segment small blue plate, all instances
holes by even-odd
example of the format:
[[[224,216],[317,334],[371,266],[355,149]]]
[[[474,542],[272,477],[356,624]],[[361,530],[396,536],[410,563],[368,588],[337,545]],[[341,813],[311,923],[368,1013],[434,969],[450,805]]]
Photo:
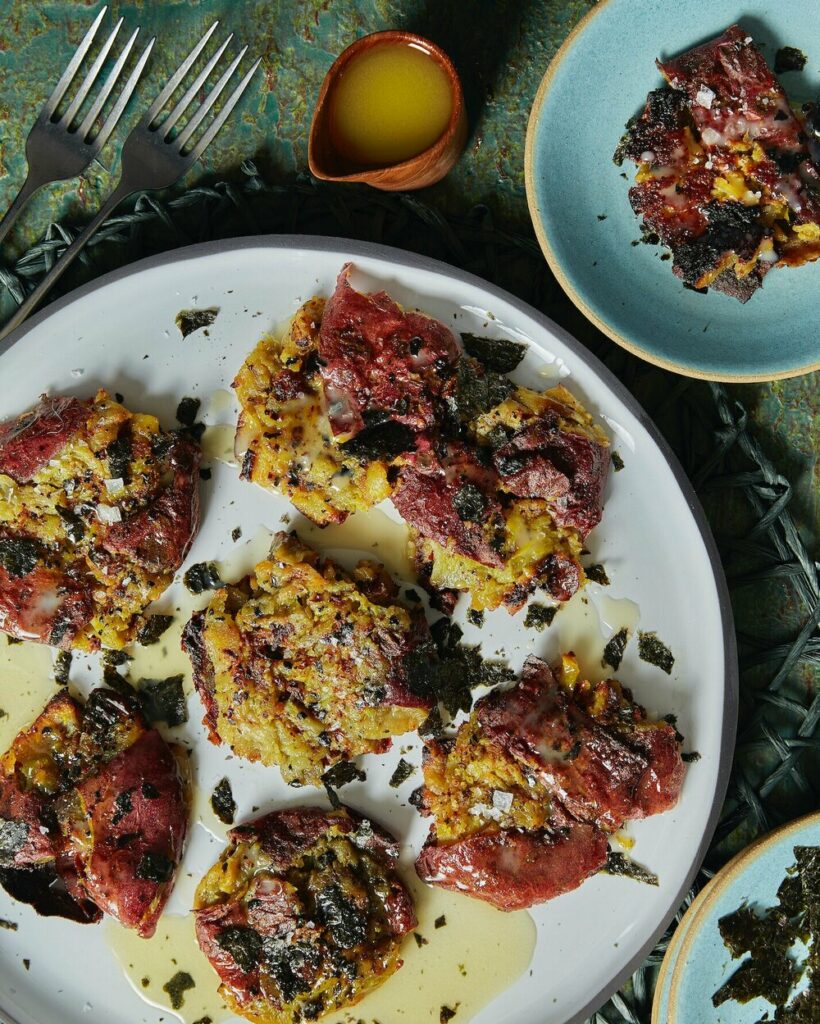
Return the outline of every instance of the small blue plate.
[[[773,1006],[761,997],[743,1005],[730,1000],[715,1008],[712,1003],[712,996],[740,966],[741,960],[732,959],[719,934],[718,920],[746,903],[764,909],[777,903],[777,890],[787,871],[795,862],[794,847],[799,846],[820,846],[820,814],[815,813],[790,824],[764,837],[733,860],[704,889],[685,916],[668,949],[659,978],[653,1010],[653,1024],[755,1024],[768,1012],[773,1013]]]
[[[753,36],[772,66],[776,49],[787,44],[800,48],[809,58],[804,70],[779,76],[792,102],[802,102],[820,95],[820,22],[814,0],[673,0],[601,0],[565,41],[549,68],[536,95],[528,124],[525,171],[528,200],[535,229],[549,264],[571,299],[591,321],[618,343],[644,359],[689,376],[739,382],[788,377],[820,368],[820,261],[798,268],[777,268],[767,275],[764,286],[746,304],[711,290],[705,295],[686,290],[656,246],[630,244],[641,236],[639,224],[626,195],[636,173],[632,163],[617,168],[611,159],[627,120],[642,109],[647,92],[663,83],[654,58],[668,57],[713,38],[737,21]]]

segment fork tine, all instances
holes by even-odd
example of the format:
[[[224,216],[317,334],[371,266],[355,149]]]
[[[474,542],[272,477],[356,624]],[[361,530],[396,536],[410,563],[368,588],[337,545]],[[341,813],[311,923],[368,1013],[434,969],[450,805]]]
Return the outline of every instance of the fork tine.
[[[125,19],[120,18],[101,49],[85,77],[76,94],[60,120],[59,125],[68,130],[76,115],[92,86],[96,80],[120,29]]]
[[[92,106],[86,115],[78,131],[80,138],[86,139],[111,92],[129,56],[140,30],[138,26],[126,43],[116,63],[110,72]]]
[[[174,141],[177,148],[181,151],[193,133],[216,101],[237,68],[248,48],[246,45],[235,57],[191,117],[183,130]]]
[[[155,37],[152,37],[131,73],[115,104],[94,140],[95,146],[98,152],[105,143],[121,116],[136,86],[155,43]]]
[[[215,21],[192,50],[165,86],[149,109],[144,119],[145,123],[151,124],[164,105],[179,85],[199,55],[218,26],[219,22]]]
[[[191,101],[206,81],[232,39],[234,34],[232,32],[214,54],[163,122],[161,126],[165,129],[162,137],[165,141],[182,113],[189,105]]]
[[[190,160],[197,160],[224,124],[232,110],[249,84],[262,59],[259,56],[237,87],[228,99],[223,107],[189,155]]]
[[[100,24],[108,8],[104,6],[100,11],[93,23],[80,43],[75,53],[43,108],[43,114],[50,119],[61,100],[68,86],[72,80],[90,47]]]

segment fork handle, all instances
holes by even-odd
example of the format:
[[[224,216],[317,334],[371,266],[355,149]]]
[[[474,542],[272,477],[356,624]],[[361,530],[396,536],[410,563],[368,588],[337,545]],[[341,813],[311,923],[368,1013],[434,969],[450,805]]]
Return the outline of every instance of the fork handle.
[[[122,201],[135,191],[133,186],[120,182],[117,187],[94,218],[68,247],[40,282],[22,303],[0,331],[0,342],[4,339],[24,321],[36,308],[47,293],[55,284],[96,231]]]
[[[32,196],[48,182],[33,178],[31,172],[29,172],[14,201],[0,222],[0,243],[2,243],[16,221],[21,211]]]

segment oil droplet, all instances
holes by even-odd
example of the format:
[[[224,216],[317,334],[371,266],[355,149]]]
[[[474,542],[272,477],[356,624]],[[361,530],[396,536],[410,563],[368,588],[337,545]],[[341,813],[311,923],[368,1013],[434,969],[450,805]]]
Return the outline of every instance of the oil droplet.
[[[235,426],[230,424],[214,424],[206,427],[201,440],[201,447],[203,455],[205,461],[216,460],[231,466],[238,466],[237,458],[234,450]]]
[[[0,634],[0,678],[4,687],[0,705],[4,713],[0,718],[0,752],[5,751],[20,730],[29,726],[50,699],[62,689],[55,682],[53,674],[53,653],[49,647],[31,642],[13,643],[5,634]]]
[[[582,674],[591,681],[598,681],[606,676],[601,663],[605,643],[597,609],[587,590],[582,589],[560,608],[554,620],[554,627],[558,633],[561,654],[573,652],[577,657]]]
[[[416,575],[409,558],[409,533],[407,525],[392,518],[379,508],[354,513],[344,523],[320,528],[300,515],[291,524],[301,539],[324,555],[332,557],[335,551],[354,553],[358,558],[379,561],[397,579],[410,583],[415,582]]]
[[[220,416],[220,414],[233,410],[235,401],[233,393],[225,389],[217,389],[207,397],[203,413],[203,419],[208,420],[214,419]]]
[[[456,1020],[466,1024],[482,1009],[514,983],[528,969],[536,943],[536,926],[527,912],[504,913],[478,900],[425,885],[409,872],[404,880],[412,892],[419,922],[417,933],[427,942],[419,947],[413,935],[407,936],[402,949],[404,965],[380,987],[350,1009],[322,1018],[322,1024],[352,1024],[359,1021],[382,1021],[388,1024],[439,1024],[442,1007],[456,1009]],[[435,922],[443,916],[446,924],[436,929]]]
[[[106,918],[103,925],[106,940],[134,991],[148,1004],[161,1009],[185,1024],[192,1024],[204,1017],[210,1017],[214,1024],[235,1019],[218,994],[218,977],[197,944],[195,936],[193,913],[182,916],[165,914],[160,920],[154,936],[144,940],[136,932],[124,928],[111,918]],[[178,971],[187,972],[194,982],[194,987],[184,991],[182,1007],[172,1009],[170,995],[162,989]]]
[[[634,631],[640,619],[640,608],[637,603],[627,598],[614,598],[606,594],[600,594],[595,596],[595,602],[598,609],[602,624],[606,627],[610,637],[624,627],[631,633]]]

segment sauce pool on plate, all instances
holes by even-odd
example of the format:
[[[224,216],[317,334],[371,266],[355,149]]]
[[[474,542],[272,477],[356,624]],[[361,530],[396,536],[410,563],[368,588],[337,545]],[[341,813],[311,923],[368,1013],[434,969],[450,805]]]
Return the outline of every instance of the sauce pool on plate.
[[[330,98],[329,119],[332,142],[340,156],[359,166],[387,166],[412,158],[432,146],[445,130],[452,114],[453,100],[451,85],[445,72],[427,51],[415,44],[398,42],[376,45],[352,58],[340,75]]]

